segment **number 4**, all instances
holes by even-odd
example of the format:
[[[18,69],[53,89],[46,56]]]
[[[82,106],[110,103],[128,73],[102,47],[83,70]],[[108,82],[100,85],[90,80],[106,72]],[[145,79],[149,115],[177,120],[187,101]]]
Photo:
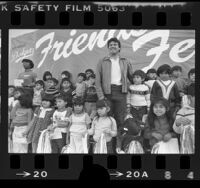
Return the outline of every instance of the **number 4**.
[[[194,179],[194,172],[189,172],[189,175],[188,173],[187,178],[192,179]]]

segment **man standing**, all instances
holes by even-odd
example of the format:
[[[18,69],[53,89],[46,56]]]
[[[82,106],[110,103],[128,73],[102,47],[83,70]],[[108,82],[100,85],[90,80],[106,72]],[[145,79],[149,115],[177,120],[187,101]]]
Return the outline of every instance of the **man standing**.
[[[108,40],[107,45],[109,52],[109,56],[105,57],[99,61],[97,65],[96,72],[96,86],[97,94],[99,99],[107,99],[110,105],[111,113],[115,119],[117,123],[118,131],[120,128],[123,124],[126,112],[126,96],[128,88],[128,79],[131,80],[131,76],[133,71],[132,68],[130,61],[125,58],[120,56],[121,45],[120,41],[116,38],[110,38],[112,39]]]

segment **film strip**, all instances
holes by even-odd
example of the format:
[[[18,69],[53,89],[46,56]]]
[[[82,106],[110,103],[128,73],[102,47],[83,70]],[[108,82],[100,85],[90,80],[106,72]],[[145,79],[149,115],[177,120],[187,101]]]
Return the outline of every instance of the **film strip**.
[[[164,61],[170,58],[170,65],[175,65],[184,64],[185,71],[189,71],[188,69],[195,66],[195,70],[199,71],[198,63],[199,57],[199,43],[194,41],[199,41],[200,36],[199,31],[200,3],[196,2],[168,2],[129,2],[125,3],[119,2],[56,2],[52,1],[36,2],[26,1],[28,2],[0,2],[1,56],[1,112],[0,143],[0,179],[8,179],[22,180],[26,179],[81,180],[89,178],[101,177],[107,180],[200,180],[200,170],[199,131],[199,127],[195,125],[195,152],[192,154],[149,154],[73,154],[59,153],[55,154],[51,153],[45,154],[25,153],[21,154],[8,151],[8,110],[8,86],[21,70],[19,62],[23,59],[33,56],[37,62],[37,70],[40,77],[45,69],[50,70],[56,74],[66,68],[76,74],[80,71],[86,68],[86,62],[81,69],[81,63],[75,61],[79,60],[83,63],[84,59],[90,61],[90,58],[97,63],[101,48],[105,56],[107,51],[106,45],[109,38],[114,37],[125,41],[122,45],[121,49],[128,52],[126,55],[134,58],[134,54],[139,59],[134,62],[137,69],[157,67],[156,63],[164,64],[161,59]],[[62,63],[58,64],[61,57],[64,62],[71,61],[75,63],[70,66]],[[147,50],[142,54],[136,55],[137,50],[142,48]],[[160,58],[165,50],[169,50],[166,58]],[[198,114],[198,106],[199,102],[197,97],[195,114]],[[95,67],[92,62],[88,62],[88,68]],[[197,78],[195,82],[198,90],[199,81],[197,73]],[[149,64],[139,63],[143,61],[152,62],[151,66]],[[145,46],[149,41],[154,41],[149,47]],[[199,122],[199,115],[195,116],[195,122]],[[87,46],[79,48],[86,41],[88,42]],[[154,54],[155,59],[146,60]],[[136,42],[131,44],[130,38]],[[172,43],[167,43],[170,38]],[[147,31],[153,31],[150,35]],[[161,37],[161,40],[153,40]],[[196,51],[195,55],[191,48]],[[52,64],[46,63],[50,60]],[[83,57],[82,53],[87,53]],[[161,35],[158,33],[164,31]],[[145,54],[146,58],[142,59]],[[53,66],[49,69],[46,67]],[[36,30],[37,34],[33,34]],[[17,52],[17,48],[21,49]],[[50,54],[51,58],[47,58]],[[184,54],[189,49],[191,50]],[[192,66],[188,65],[191,62]]]

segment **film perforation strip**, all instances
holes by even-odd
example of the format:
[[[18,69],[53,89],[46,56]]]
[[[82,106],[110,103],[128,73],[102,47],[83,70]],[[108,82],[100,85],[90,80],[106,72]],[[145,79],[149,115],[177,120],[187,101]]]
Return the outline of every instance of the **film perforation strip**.
[[[45,167],[45,156],[43,155],[35,155],[34,158],[34,168],[37,169],[44,169]],[[118,159],[116,155],[108,155],[107,158],[107,168],[110,169],[117,169],[119,160]],[[58,158],[58,167],[61,169],[68,169],[69,167],[69,156],[65,155],[60,155]],[[20,169],[21,161],[20,163],[21,159],[20,155],[11,155],[10,158],[10,168],[13,169]],[[142,167],[142,160],[141,156],[137,155],[131,157],[131,168],[134,169],[141,169]],[[186,155],[182,155],[181,157],[180,155],[180,169],[190,169],[190,157]],[[160,156],[156,156],[156,169],[166,169],[166,156],[162,155]],[[93,156],[89,155],[85,156],[83,156],[83,166],[93,165]]]
[[[121,13],[114,12],[111,12],[107,13],[107,24],[110,26],[117,26],[119,21],[118,17],[121,16]],[[165,26],[167,25],[168,15],[166,12],[157,12],[155,18],[157,27],[158,26]],[[183,26],[190,26],[192,21],[191,14],[190,12],[183,12],[179,14],[180,18],[180,25]],[[93,13],[91,12],[85,12],[87,13],[83,13],[83,22],[85,26],[90,26],[94,25],[95,21],[95,17]],[[133,26],[141,26],[143,22],[143,19],[142,12],[133,12],[132,15],[131,22]],[[70,24],[70,14],[67,12],[60,12],[58,21],[60,26],[66,26]],[[44,12],[35,12],[35,24],[38,26],[42,26],[46,24],[46,17]],[[23,13],[17,12],[11,12],[11,24],[14,26],[18,26],[22,24],[21,21],[21,16],[23,16]]]

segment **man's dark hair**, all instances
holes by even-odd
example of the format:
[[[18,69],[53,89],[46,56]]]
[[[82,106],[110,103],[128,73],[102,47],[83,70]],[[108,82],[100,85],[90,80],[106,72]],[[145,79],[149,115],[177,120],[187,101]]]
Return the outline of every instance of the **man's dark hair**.
[[[109,39],[107,43],[107,47],[109,47],[109,45],[111,42],[115,42],[118,43],[119,48],[121,48],[121,44],[119,40],[115,37],[110,39]]]
[[[29,65],[30,69],[34,68],[34,64],[32,60],[28,59],[24,59],[23,58],[22,63],[25,62],[29,63]]]

